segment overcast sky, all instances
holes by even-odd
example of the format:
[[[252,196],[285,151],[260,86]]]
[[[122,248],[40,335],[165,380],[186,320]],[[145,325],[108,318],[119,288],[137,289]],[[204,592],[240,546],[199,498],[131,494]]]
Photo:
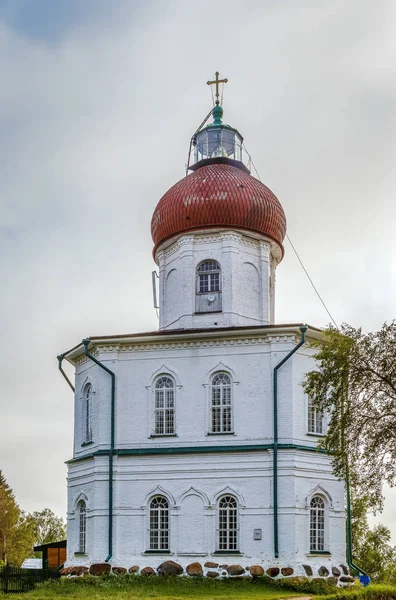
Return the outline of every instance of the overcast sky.
[[[1,130],[0,165],[1,349],[1,406],[0,467],[25,511],[39,510],[47,506],[63,517],[66,511],[66,469],[64,463],[72,454],[73,395],[57,369],[56,355],[77,344],[85,336],[155,330],[158,326],[151,295],[152,247],[149,222],[156,204],[165,191],[184,175],[189,139],[211,107],[211,93],[205,82],[218,70],[229,79],[224,94],[225,121],[240,130],[264,183],[274,191],[286,211],[289,235],[336,321],[373,330],[395,317],[396,287],[396,168],[396,3],[392,0],[226,0],[0,0],[0,126]],[[319,327],[330,322],[287,242],[284,259],[277,271],[277,322],[306,322]],[[391,515],[396,493],[389,492],[381,520],[391,526],[396,544],[396,515]]]

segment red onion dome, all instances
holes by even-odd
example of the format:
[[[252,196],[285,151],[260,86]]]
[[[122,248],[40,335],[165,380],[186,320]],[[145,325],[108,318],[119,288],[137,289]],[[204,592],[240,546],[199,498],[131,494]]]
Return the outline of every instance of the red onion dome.
[[[286,232],[286,219],[282,206],[270,189],[243,169],[227,164],[209,164],[199,168],[172,186],[159,201],[153,214],[151,225],[152,237],[155,245],[154,253],[162,242],[184,232],[213,228],[233,228],[261,233],[275,241],[283,251],[283,242]]]

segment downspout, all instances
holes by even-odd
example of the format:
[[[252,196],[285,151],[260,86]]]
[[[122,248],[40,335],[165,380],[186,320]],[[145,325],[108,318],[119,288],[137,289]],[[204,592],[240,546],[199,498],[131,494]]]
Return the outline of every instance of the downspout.
[[[273,506],[274,548],[274,553],[275,559],[279,557],[278,523],[278,370],[305,342],[305,334],[307,330],[307,326],[300,326],[301,340],[274,368],[273,373],[273,421],[274,433],[273,456]]]
[[[65,372],[62,367],[62,363],[65,357],[63,354],[57,356],[58,362],[58,367],[63,376],[72,390],[74,393],[75,391],[75,389],[70,380]]]
[[[345,480],[346,485],[347,507],[347,560],[349,567],[355,569],[358,573],[363,575],[368,577],[368,574],[364,570],[359,567],[353,562],[352,545],[352,534],[351,511],[351,499],[350,490],[349,473],[347,472]]]
[[[109,562],[112,557],[113,533],[113,461],[114,451],[115,429],[115,373],[109,369],[92,355],[88,351],[88,347],[90,343],[90,339],[83,339],[82,342],[84,345],[84,354],[108,373],[111,377],[111,429],[109,455],[109,477],[108,500],[109,508],[108,531],[108,555],[104,562]]]

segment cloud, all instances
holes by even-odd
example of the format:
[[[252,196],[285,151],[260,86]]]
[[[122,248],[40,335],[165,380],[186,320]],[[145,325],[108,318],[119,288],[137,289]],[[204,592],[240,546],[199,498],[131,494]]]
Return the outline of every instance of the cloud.
[[[0,13],[0,66],[3,82],[0,110],[2,134],[0,192],[1,203],[0,272],[5,292],[0,300],[3,342],[0,357],[5,425],[1,441],[2,467],[24,509],[33,510],[49,505],[59,513],[65,512],[65,469],[62,465],[72,452],[72,397],[57,370],[56,355],[86,336],[156,329],[158,325],[151,299],[152,243],[150,237],[151,213],[162,194],[184,174],[189,139],[210,108],[211,98],[206,82],[217,69],[229,79],[224,95],[225,119],[240,130],[263,180],[275,192],[285,208],[290,236],[336,320],[375,329],[394,315],[395,286],[394,237],[395,76],[395,5],[385,0],[374,6],[367,0],[320,2],[229,1],[226,5],[205,1],[133,2],[61,2],[48,14],[48,3],[36,1],[4,4]],[[277,322],[305,321],[320,326],[330,321],[307,281],[288,243],[277,277]],[[38,27],[40,13],[49,16],[45,26]]]

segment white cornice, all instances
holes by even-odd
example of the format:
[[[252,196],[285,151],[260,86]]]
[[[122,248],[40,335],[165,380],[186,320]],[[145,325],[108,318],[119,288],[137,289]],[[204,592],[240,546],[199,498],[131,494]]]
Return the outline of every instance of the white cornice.
[[[190,348],[215,347],[254,345],[273,343],[280,343],[296,341],[301,337],[300,325],[279,325],[271,327],[243,328],[237,329],[181,331],[169,332],[165,335],[159,332],[151,334],[110,336],[90,338],[91,342],[90,352],[97,354],[103,352],[116,354],[125,352],[163,350]],[[87,359],[84,354],[84,348],[82,344],[65,353],[65,358],[72,364],[83,364]],[[320,330],[308,326],[306,337],[307,341],[313,341],[322,339]]]

